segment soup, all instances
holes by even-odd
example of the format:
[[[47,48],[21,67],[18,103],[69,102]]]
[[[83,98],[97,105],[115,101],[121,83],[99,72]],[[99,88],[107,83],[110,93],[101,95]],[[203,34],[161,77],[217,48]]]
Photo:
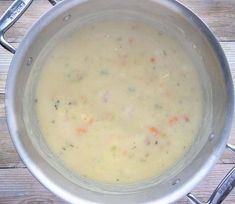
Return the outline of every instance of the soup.
[[[202,118],[202,92],[196,69],[187,54],[175,40],[156,28],[143,23],[130,20],[112,20],[87,24],[68,35],[55,47],[44,62],[38,83],[36,97],[36,108],[40,129],[49,147],[56,157],[60,159],[69,170],[87,178],[100,182],[113,184],[118,183],[131,183],[140,182],[160,175],[179,161],[188,150],[194,139],[200,126]]]

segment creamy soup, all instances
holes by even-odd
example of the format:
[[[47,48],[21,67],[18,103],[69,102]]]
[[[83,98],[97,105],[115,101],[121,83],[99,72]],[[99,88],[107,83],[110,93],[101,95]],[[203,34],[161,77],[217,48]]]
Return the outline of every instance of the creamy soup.
[[[69,170],[92,180],[105,183],[129,183],[138,182],[158,176],[178,162],[188,150],[194,139],[200,126],[202,115],[202,92],[197,72],[190,59],[178,43],[158,29],[140,22],[120,20],[99,22],[83,26],[65,37],[65,39],[55,46],[50,54],[46,59],[41,72],[36,95],[36,105],[37,115],[42,134],[51,150],[64,164]]]

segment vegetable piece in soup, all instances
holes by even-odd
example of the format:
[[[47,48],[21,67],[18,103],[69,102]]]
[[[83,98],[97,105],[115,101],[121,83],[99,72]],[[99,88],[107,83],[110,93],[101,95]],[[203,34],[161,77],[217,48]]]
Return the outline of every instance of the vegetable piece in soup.
[[[110,20],[86,25],[69,35],[59,44],[54,47],[51,53],[46,59],[41,72],[36,95],[37,100],[36,107],[40,128],[48,145],[52,151],[64,164],[70,170],[95,181],[106,183],[129,183],[140,182],[160,175],[179,161],[188,150],[198,131],[202,117],[202,92],[197,72],[188,56],[176,41],[155,28],[140,22],[119,20],[115,21]]]

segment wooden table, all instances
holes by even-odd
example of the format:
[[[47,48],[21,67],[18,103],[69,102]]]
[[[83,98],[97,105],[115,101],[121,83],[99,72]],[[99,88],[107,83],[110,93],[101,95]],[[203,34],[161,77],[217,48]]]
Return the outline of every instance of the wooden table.
[[[29,172],[17,154],[10,138],[6,123],[4,106],[5,86],[5,82],[9,65],[13,55],[0,47],[0,204],[15,203],[27,204],[28,203],[41,203],[45,204],[58,203],[64,203],[62,200],[55,196],[41,185]],[[235,0],[179,0],[195,12],[200,17],[204,20],[212,30],[220,41],[223,48],[227,56],[230,66],[234,81],[235,79]],[[217,163],[211,173],[193,191],[196,196],[203,201],[206,201],[220,181],[235,164],[235,155],[228,151],[225,151],[223,155]],[[9,42],[11,42],[16,48],[29,28],[43,13],[52,7],[47,0],[34,0],[33,4],[18,22],[8,31],[7,36]],[[10,0],[0,0],[0,16],[8,7],[12,1]],[[235,203],[235,190],[229,196],[224,203],[233,204]],[[233,128],[230,139],[231,144],[235,144],[235,125]],[[176,203],[190,203],[184,198]]]

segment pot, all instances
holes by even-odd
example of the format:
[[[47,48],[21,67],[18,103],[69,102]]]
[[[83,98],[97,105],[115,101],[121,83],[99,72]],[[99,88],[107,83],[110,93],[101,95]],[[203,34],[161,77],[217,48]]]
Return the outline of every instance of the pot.
[[[74,0],[59,2],[50,0],[54,7],[38,20],[30,30],[16,51],[4,38],[4,34],[10,27],[20,17],[33,0],[16,0],[0,19],[0,44],[15,54],[11,63],[6,84],[6,97],[5,101],[8,126],[13,141],[20,156],[30,171],[43,185],[63,199],[71,203],[168,203],[173,202],[186,195],[194,203],[201,203],[189,192],[206,176],[223,152],[226,147],[235,152],[235,148],[227,143],[232,123],[234,102],[233,97],[233,85],[230,70],[224,53],[219,43],[209,29],[193,12],[174,0],[147,0],[143,1],[133,0]],[[202,125],[194,142],[187,154],[172,168],[159,177],[143,183],[117,186],[97,183],[77,177],[68,172],[55,158],[46,145],[40,133],[35,115],[35,111],[32,103],[43,57],[47,54],[50,46],[63,40],[64,33],[71,32],[75,26],[80,26],[88,22],[106,18],[129,18],[142,19],[158,26],[177,40],[190,56],[197,69],[203,90],[204,102],[204,115]],[[234,167],[214,192],[207,203],[221,203],[232,189],[235,183],[235,172]]]

